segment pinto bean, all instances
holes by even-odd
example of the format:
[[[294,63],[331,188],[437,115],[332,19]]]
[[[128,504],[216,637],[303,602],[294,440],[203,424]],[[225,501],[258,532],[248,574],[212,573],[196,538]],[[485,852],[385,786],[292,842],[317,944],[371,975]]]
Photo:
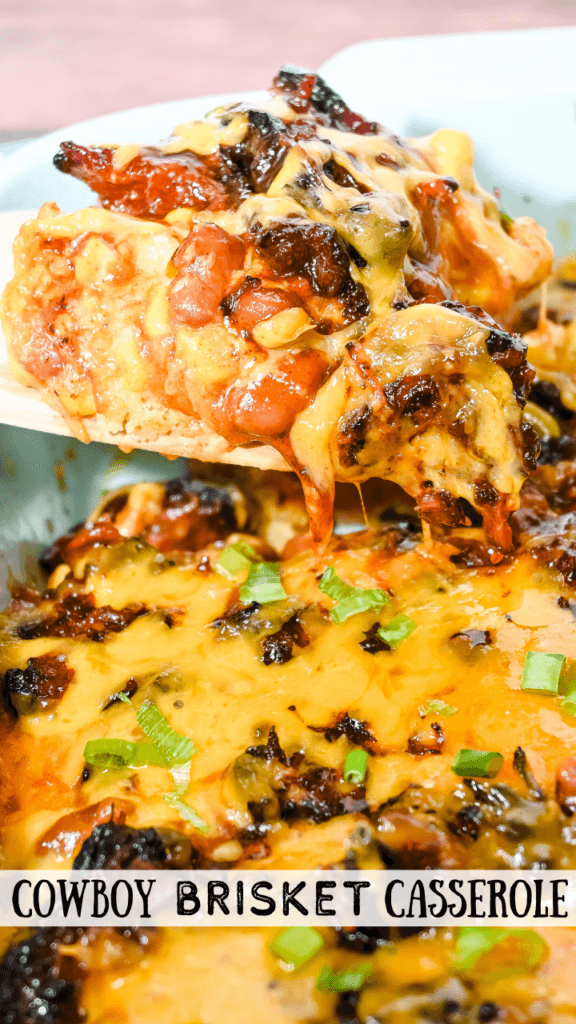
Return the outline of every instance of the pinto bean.
[[[287,354],[277,365],[273,373],[233,386],[224,400],[224,429],[228,435],[240,434],[255,437],[280,437],[288,433],[296,415],[308,406],[320,386],[328,366],[326,358],[320,351],[309,349],[296,353]]]
[[[557,767],[556,776],[556,797],[557,801],[568,813],[573,814],[576,809],[576,756],[567,756],[560,761]]]
[[[233,272],[242,268],[244,257],[244,247],[241,241],[214,224],[202,224],[194,228],[175,254],[173,260],[179,272],[171,287],[170,298],[171,311],[177,322],[196,328],[206,325],[216,316],[220,304],[229,289]]]
[[[271,317],[277,313],[301,304],[298,298],[290,293],[281,290],[261,287],[244,293],[239,299],[233,314],[233,318],[236,326],[240,330],[251,331],[256,324]]]
[[[385,864],[390,867],[417,870],[428,868],[457,869],[465,864],[465,850],[455,838],[448,835],[433,821],[423,821],[407,811],[384,809],[378,819],[378,828],[381,845],[381,855]]]

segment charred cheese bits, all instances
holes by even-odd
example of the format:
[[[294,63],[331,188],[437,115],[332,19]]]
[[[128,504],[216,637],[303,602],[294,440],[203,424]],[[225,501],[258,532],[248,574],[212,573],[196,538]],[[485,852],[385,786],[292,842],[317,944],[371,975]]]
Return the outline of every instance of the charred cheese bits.
[[[49,203],[23,228],[15,244],[16,273],[3,298],[3,319],[13,373],[24,384],[41,389],[82,439],[97,438],[210,460],[296,470],[303,483],[314,539],[325,546],[331,534],[334,479],[360,481],[376,475],[397,482],[417,501],[421,517],[441,526],[470,522],[470,508],[482,516],[496,555],[510,549],[509,517],[532,459],[529,423],[522,433],[521,412],[533,374],[525,359],[526,345],[492,321],[549,275],[553,255],[544,233],[530,218],[502,219],[494,199],[480,188],[473,173],[473,145],[465,134],[445,129],[421,140],[402,140],[356,114],[318,77],[286,68],[276,77],[270,101],[258,110],[238,106],[216,110],[205,121],[179,125],[169,142],[159,147],[88,148],[65,142],[55,158],[56,167],[89,183],[103,205],[65,215]]]
[[[48,590],[15,585],[11,605],[0,622],[0,672],[4,704],[0,752],[2,866],[7,867],[143,868],[200,867],[284,868],[435,868],[576,867],[572,817],[576,802],[575,721],[568,698],[576,659],[576,625],[572,611],[573,561],[556,547],[565,530],[536,481],[513,519],[517,549],[495,565],[478,528],[446,528],[442,541],[423,541],[412,520],[335,538],[321,555],[307,542],[302,506],[278,487],[278,480],[238,475],[231,485],[188,480],[136,485],[103,498],[87,523],[59,539],[41,558]],[[58,929],[7,937],[0,990],[0,1011],[11,1024],[28,1024],[39,1005],[50,1024],[168,1024],[252,1022],[338,1021],[348,1006],[359,1024],[376,1019],[411,1024],[437,1018],[449,1000],[464,1021],[509,1018],[536,1024],[556,1012],[573,1021],[576,990],[564,967],[575,945],[573,930],[497,931],[484,937],[445,929],[410,932],[359,928],[346,930],[319,929],[299,938],[269,929],[161,929],[156,932]],[[366,492],[370,522],[381,516],[381,500]],[[274,549],[274,537],[282,537],[286,553]]]

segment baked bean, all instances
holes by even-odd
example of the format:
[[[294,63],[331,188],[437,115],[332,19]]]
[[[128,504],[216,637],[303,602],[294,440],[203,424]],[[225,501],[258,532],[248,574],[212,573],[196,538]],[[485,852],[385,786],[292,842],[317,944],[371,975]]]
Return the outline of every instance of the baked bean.
[[[172,262],[180,270],[171,287],[170,298],[171,311],[177,322],[195,328],[207,325],[216,315],[220,304],[230,286],[232,274],[243,266],[244,246],[240,239],[230,235],[215,224],[204,224],[195,227],[177,251]]]

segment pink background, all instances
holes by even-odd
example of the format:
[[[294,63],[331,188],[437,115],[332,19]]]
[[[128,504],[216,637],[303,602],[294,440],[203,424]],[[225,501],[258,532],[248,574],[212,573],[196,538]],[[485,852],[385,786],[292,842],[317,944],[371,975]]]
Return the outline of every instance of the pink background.
[[[0,0],[0,139],[36,133],[99,114],[149,102],[266,86],[281,63],[288,61],[314,68],[339,49],[364,39],[391,36],[576,24],[576,0],[333,0],[244,0],[27,0]],[[480,66],[471,72],[482,74]]]

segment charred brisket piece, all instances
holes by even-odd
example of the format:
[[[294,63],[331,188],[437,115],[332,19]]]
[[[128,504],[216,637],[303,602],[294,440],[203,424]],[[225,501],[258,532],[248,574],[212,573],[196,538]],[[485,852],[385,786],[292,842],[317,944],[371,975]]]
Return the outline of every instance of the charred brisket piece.
[[[81,982],[81,970],[75,957],[67,956],[59,947],[77,941],[77,929],[47,928],[22,941],[7,951],[0,965],[0,1019],[3,1024],[79,1024],[84,1019],[78,1007],[77,999]]]

